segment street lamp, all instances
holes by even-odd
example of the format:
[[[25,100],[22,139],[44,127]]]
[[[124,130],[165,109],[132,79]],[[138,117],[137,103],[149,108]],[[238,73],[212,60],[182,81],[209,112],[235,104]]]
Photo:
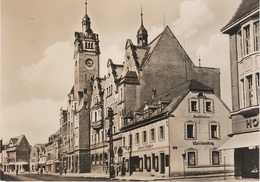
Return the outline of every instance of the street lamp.
[[[131,176],[132,172],[131,168],[132,170],[131,166],[131,162],[132,148],[132,135],[130,132],[129,139],[129,176]]]
[[[108,131],[109,139],[109,143],[110,159],[110,163],[109,168],[110,174],[110,178],[113,178],[114,176],[114,164],[113,157],[114,159],[113,144],[113,134],[112,130],[113,122],[113,116],[114,114],[112,108],[110,108],[112,107],[108,108],[108,112],[109,124],[109,133]]]
[[[186,153],[184,153],[183,155],[182,153],[183,161],[183,176],[185,179],[185,163]]]

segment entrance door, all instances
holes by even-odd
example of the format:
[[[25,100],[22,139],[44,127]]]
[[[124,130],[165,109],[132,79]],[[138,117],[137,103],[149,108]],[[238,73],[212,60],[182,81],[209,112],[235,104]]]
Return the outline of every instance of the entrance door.
[[[165,173],[165,154],[164,153],[160,153],[160,173],[163,174]]]

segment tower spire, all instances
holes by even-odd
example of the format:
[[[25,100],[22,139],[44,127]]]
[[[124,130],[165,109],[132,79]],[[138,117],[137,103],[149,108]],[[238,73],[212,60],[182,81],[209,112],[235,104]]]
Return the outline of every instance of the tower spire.
[[[85,15],[87,15],[87,0],[85,0]]]
[[[85,14],[82,20],[82,29],[83,33],[87,33],[85,34],[90,35],[93,33],[91,29],[91,25],[89,24],[91,24],[90,19],[87,13],[87,0],[85,0]]]
[[[147,45],[148,43],[148,35],[147,31],[144,26],[143,23],[143,18],[142,5],[141,7],[141,25],[137,33],[137,43],[138,45],[143,47]]]
[[[141,26],[143,26],[143,19],[142,6],[141,7]]]

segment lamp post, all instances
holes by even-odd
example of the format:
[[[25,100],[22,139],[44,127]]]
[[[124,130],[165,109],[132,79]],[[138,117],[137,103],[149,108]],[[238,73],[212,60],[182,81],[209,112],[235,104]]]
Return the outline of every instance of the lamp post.
[[[131,162],[132,148],[132,135],[130,132],[129,139],[129,175],[130,177],[132,173]]]
[[[183,155],[182,153],[183,161],[183,176],[185,179],[185,163],[186,153],[184,153]]]
[[[109,124],[109,133],[108,131],[109,139],[109,147],[110,157],[110,161],[109,159],[110,163],[109,166],[110,178],[113,178],[114,176],[114,164],[113,157],[114,159],[113,144],[113,134],[112,130],[113,122],[113,116],[114,114],[112,108],[110,108],[112,107],[108,108],[108,112]]]

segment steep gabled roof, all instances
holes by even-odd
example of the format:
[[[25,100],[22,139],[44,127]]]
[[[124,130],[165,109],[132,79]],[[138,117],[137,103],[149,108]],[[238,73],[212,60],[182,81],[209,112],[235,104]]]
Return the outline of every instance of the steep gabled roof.
[[[240,21],[245,17],[248,15],[249,15],[254,12],[258,9],[259,9],[259,0],[242,0],[241,4],[240,4],[235,13],[231,19],[227,24],[226,26],[221,29],[222,32],[226,32],[230,27]]]
[[[144,67],[149,60],[153,55],[158,45],[163,45],[159,43],[161,42],[161,40],[166,37],[166,38],[169,42],[167,43],[171,43],[169,45],[173,46],[172,48],[176,49],[176,52],[180,52],[180,53],[185,55],[186,61],[187,61],[191,64],[194,65],[194,64],[191,60],[186,52],[179,42],[178,40],[168,26],[166,26],[161,34],[160,34],[152,41],[151,42],[147,47],[147,51],[145,56],[142,61],[141,65],[141,69],[144,68]],[[155,55],[159,57],[161,56]],[[164,42],[163,44],[165,44]],[[173,51],[175,51],[174,49]]]

